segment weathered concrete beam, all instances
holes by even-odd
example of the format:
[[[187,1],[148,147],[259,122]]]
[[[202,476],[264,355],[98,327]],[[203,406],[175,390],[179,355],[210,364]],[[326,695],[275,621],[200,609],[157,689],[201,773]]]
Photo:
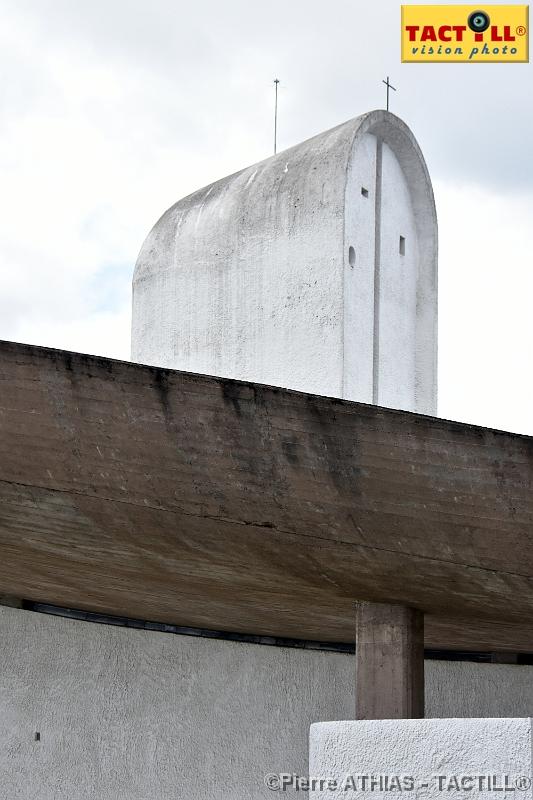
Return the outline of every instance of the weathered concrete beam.
[[[192,627],[269,636],[343,642],[353,641],[354,605],[359,599],[425,609],[426,648],[521,652],[533,652],[533,546],[533,439],[428,417],[274,388],[0,341],[0,593],[64,607]]]
[[[0,606],[4,606],[21,609],[23,606],[23,601],[21,598],[11,595],[4,594],[0,594]]]
[[[422,718],[424,714],[424,630],[423,613],[415,609],[399,605],[363,602],[357,605],[356,616],[356,719],[391,719]]]

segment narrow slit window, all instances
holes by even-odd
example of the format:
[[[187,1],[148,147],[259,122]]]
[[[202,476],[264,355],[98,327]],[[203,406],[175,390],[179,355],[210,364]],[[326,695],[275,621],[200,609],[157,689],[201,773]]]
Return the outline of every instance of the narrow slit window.
[[[369,194],[369,190],[364,187],[361,187],[361,195],[362,193],[363,197],[368,198]]]
[[[351,245],[348,252],[349,262],[350,267],[354,268],[356,259],[355,254],[355,249]]]
[[[401,256],[405,255],[406,249],[406,241],[405,237],[400,235],[399,240],[399,252]]]

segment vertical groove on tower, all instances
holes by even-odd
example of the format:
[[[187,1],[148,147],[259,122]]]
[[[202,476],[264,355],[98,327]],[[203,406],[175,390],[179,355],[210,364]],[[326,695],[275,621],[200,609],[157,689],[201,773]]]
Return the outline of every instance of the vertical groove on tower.
[[[382,194],[382,154],[383,148],[382,141],[376,136],[376,164],[375,187],[375,234],[374,257],[374,314],[373,337],[373,404],[379,404],[379,338],[380,316],[380,271],[381,249],[381,216]]]

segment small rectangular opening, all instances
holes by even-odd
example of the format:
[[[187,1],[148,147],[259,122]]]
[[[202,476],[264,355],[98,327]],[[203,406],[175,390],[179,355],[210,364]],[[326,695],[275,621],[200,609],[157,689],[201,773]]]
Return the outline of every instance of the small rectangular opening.
[[[400,255],[405,255],[405,244],[406,242],[405,237],[400,235],[399,240],[399,251]]]
[[[368,190],[366,188],[362,187],[361,188],[361,194],[366,198],[368,198],[369,194]]]

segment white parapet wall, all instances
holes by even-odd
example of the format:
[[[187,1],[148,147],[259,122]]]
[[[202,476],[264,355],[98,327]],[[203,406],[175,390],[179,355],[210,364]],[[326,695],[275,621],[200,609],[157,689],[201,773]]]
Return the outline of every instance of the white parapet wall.
[[[405,794],[414,799],[437,800],[441,798],[475,798],[479,800],[493,800],[498,797],[531,799],[532,751],[531,718],[487,719],[367,720],[318,723],[311,726],[308,783],[300,782],[299,791],[308,791],[312,800],[333,800],[340,797],[350,800],[384,800],[392,795]],[[284,779],[284,789],[293,789],[290,780]]]

